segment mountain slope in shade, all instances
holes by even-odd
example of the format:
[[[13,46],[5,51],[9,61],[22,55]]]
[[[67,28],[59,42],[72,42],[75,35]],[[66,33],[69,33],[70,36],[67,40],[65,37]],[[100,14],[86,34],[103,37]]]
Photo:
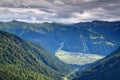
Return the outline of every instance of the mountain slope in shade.
[[[120,48],[118,49],[114,52],[105,58],[99,61],[93,66],[92,67],[87,69],[82,72],[78,73],[79,75],[73,80],[119,80],[120,78]]]
[[[60,49],[64,51],[70,52],[74,52],[87,53],[103,55],[108,55],[111,51],[116,50],[120,43],[119,44],[120,37],[119,39],[120,27],[120,22],[111,22],[99,21],[87,22],[75,24],[68,25],[53,23],[43,23],[39,24],[33,23],[28,23],[16,21],[13,21],[9,22],[0,22],[0,29],[3,30],[13,33],[23,38],[33,42],[41,44],[43,46],[49,50],[55,53],[58,49]],[[104,52],[102,51],[103,49],[104,51]],[[62,43],[62,47],[61,45]],[[90,46],[92,47],[89,47]]]
[[[0,29],[6,31],[13,33],[17,35],[22,38],[41,45],[51,52],[51,53],[58,54],[57,58],[58,57],[60,59],[64,61],[64,57],[67,58],[63,53],[61,53],[58,51],[68,52],[69,55],[73,55],[70,57],[72,57],[76,56],[81,57],[78,55],[80,54],[76,55],[76,53],[81,53],[85,54],[83,56],[85,61],[83,62],[89,63],[86,61],[88,61],[86,57],[88,53],[89,54],[92,55],[105,56],[112,52],[118,48],[120,44],[120,36],[119,38],[120,30],[120,22],[113,22],[99,21],[87,22],[75,24],[67,25],[63,24],[51,23],[43,23],[39,24],[33,23],[28,23],[16,21],[14,20],[15,21],[7,22],[0,22]],[[90,62],[92,62],[94,59],[94,56],[93,59],[92,57]],[[59,55],[60,55],[62,54],[62,57],[61,59]],[[70,61],[69,58],[68,61]],[[97,59],[95,59],[95,60],[99,60]],[[72,62],[69,63],[72,64]],[[74,52],[75,54],[73,54]]]
[[[0,71],[4,73],[7,68],[1,67],[1,66],[5,66],[9,68],[14,68],[15,66],[15,72],[20,71],[22,70],[20,69],[23,69],[28,70],[24,72],[22,73],[28,73],[26,72],[28,71],[32,72],[34,72],[34,74],[39,74],[39,73],[52,78],[56,80],[62,80],[62,76],[66,75],[69,71],[70,72],[73,68],[59,60],[58,58],[48,52],[47,50],[40,46],[35,45],[27,41],[23,40],[20,38],[12,34],[6,32],[0,31],[0,67]],[[19,76],[21,73],[18,73]],[[32,75],[33,74],[28,74],[28,75]],[[2,68],[3,71],[1,71]],[[10,73],[10,71],[7,72]],[[9,66],[6,65],[11,65]],[[18,66],[18,70],[17,68]]]

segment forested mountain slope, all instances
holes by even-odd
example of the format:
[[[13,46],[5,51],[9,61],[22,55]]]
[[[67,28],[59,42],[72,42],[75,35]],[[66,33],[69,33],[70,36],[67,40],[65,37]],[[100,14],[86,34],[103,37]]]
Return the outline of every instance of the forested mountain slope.
[[[38,74],[38,78],[40,78],[39,76],[43,76],[43,79],[44,80],[49,79],[48,76],[56,80],[61,80],[63,75],[65,75],[73,69],[72,67],[64,63],[58,59],[58,58],[51,54],[45,49],[39,45],[40,46],[34,45],[34,44],[27,41],[23,40],[15,35],[11,34],[6,32],[0,31],[0,69],[1,73],[0,79],[2,79],[2,76],[6,77],[6,80],[8,75],[11,77],[9,78],[16,77],[14,78],[18,77],[18,79],[20,79],[26,76],[31,77],[31,80],[36,80],[35,77]],[[13,72],[10,71],[14,70],[13,71]],[[33,77],[34,79],[32,79]],[[25,80],[27,80],[26,78]],[[28,73],[30,74],[27,74]],[[22,74],[24,75],[21,75]]]
[[[58,58],[67,63],[72,64],[77,64],[82,65],[84,61],[84,64],[90,63],[100,59],[108,55],[119,47],[120,43],[120,35],[119,37],[120,31],[120,22],[114,22],[98,21],[86,22],[74,24],[65,25],[67,24],[49,23],[29,23],[21,22],[13,20],[14,21],[8,22],[0,22],[0,29],[5,31],[13,33],[22,38],[30,41],[37,44],[41,45],[51,52],[52,53],[54,53]],[[70,57],[74,59],[71,61]],[[75,58],[76,55],[79,58]],[[76,60],[78,61],[75,61]]]
[[[55,53],[59,48],[64,51],[73,52],[89,53],[94,54],[107,55],[112,51],[116,49],[117,49],[119,42],[120,38],[118,37],[120,32],[120,22],[113,22],[97,21],[80,23],[68,25],[63,24],[51,23],[40,23],[42,24],[36,23],[28,23],[16,21],[14,20],[15,21],[7,22],[0,22],[0,29],[3,30],[13,33],[23,38],[33,42],[38,43],[45,47],[51,51]],[[104,50],[104,52],[100,51],[103,50]],[[62,46],[60,45],[63,44]],[[90,46],[92,47],[89,47]]]
[[[91,67],[87,69],[82,72],[78,73],[77,79],[76,77],[74,80],[119,80],[120,78],[120,48],[118,49],[114,52],[105,58],[97,62],[96,64]]]

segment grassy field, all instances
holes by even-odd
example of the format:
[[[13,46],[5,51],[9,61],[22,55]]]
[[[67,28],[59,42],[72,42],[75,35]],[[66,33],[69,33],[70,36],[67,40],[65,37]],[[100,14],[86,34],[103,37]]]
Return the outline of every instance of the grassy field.
[[[91,63],[98,60],[103,58],[104,56],[97,55],[95,54],[91,54],[81,53],[67,52],[62,50],[58,50],[56,53],[56,56],[61,60],[69,64],[74,64],[83,65],[89,63]]]

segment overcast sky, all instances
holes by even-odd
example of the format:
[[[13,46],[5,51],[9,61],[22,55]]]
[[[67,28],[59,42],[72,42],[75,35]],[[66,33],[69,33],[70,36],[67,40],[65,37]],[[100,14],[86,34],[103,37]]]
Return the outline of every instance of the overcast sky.
[[[120,19],[120,0],[0,0],[0,21],[18,20],[22,21],[33,22],[53,22],[68,23],[72,23],[83,22],[95,20],[113,21],[119,21]]]

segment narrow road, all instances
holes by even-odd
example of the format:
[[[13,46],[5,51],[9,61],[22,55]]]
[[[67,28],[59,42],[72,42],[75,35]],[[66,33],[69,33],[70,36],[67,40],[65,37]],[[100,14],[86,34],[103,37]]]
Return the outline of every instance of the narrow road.
[[[69,80],[68,77],[78,71],[79,69],[78,68],[74,70],[68,74],[62,79],[64,80]]]

